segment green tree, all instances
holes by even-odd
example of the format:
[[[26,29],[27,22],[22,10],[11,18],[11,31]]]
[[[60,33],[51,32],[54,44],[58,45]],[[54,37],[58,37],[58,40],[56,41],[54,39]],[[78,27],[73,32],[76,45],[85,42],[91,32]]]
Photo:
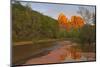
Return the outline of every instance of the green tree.
[[[95,26],[87,25],[85,25],[80,31],[80,37],[79,35],[80,42],[83,44],[81,46],[86,49],[83,50],[87,51],[85,50],[91,51],[95,51],[95,48],[94,50],[95,46],[92,44],[95,43],[96,39],[96,35]],[[94,47],[93,47],[93,46],[94,46]]]
[[[30,6],[26,5],[28,6],[22,6],[19,2],[18,4],[14,3],[12,5],[12,29],[13,33],[12,31],[13,39],[15,41],[19,41],[32,40],[37,39],[52,38],[57,38],[58,26],[58,22],[54,19],[45,15],[42,14],[36,11],[32,10]]]

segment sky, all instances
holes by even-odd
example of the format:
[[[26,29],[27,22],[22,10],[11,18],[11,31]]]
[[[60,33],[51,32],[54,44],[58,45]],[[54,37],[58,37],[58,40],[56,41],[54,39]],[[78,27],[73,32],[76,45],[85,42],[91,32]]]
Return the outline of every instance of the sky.
[[[95,13],[95,7],[93,6],[86,6],[78,5],[64,4],[59,4],[47,3],[43,3],[31,2],[21,2],[22,5],[26,5],[28,3],[30,4],[30,6],[32,9],[33,10],[37,11],[43,14],[51,17],[55,19],[57,19],[60,13],[64,13],[65,14],[67,18],[69,18],[74,15],[80,15],[76,12],[79,10],[79,7],[84,7],[90,10],[90,11]]]

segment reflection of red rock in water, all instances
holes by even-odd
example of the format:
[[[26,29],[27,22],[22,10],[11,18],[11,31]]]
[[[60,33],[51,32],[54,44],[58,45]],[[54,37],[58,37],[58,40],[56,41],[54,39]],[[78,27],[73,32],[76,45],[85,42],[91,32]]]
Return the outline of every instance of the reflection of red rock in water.
[[[41,58],[37,58],[27,61],[26,64],[39,64],[52,63],[56,63],[60,62],[65,59],[66,55],[66,50],[61,48],[57,48],[59,49],[56,49],[50,52],[48,55],[40,57]]]
[[[71,45],[67,45],[63,44],[61,47],[57,48],[54,50],[48,53],[49,54],[38,58],[31,59],[26,62],[26,64],[40,64],[53,63],[58,63],[64,61],[64,60],[67,56],[67,58],[79,59],[81,57],[81,53],[77,51],[76,53],[75,49],[73,49],[72,50]]]
[[[75,59],[80,58],[80,53],[76,52],[75,54],[75,50],[72,49],[70,45],[65,45],[64,43],[61,47],[57,48],[49,53],[47,54],[49,55],[43,56],[38,58],[32,59],[26,62],[26,64],[40,64],[51,63],[55,63],[62,62],[66,57],[71,58],[75,57],[73,58]]]
[[[74,59],[80,59],[81,58],[81,54],[80,50],[76,50],[75,48],[71,48],[70,52],[71,50],[71,57]]]

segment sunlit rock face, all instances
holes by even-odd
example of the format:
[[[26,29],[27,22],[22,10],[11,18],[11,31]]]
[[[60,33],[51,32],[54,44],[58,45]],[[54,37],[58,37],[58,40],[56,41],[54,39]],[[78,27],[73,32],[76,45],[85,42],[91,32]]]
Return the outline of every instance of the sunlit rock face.
[[[59,27],[67,30],[68,32],[71,28],[71,21],[67,18],[68,17],[63,14],[65,13],[60,13],[58,17]]]
[[[66,26],[68,19],[63,13],[60,13],[58,17],[58,20],[60,28],[66,28]]]
[[[83,27],[84,25],[85,24],[83,19],[79,16],[72,16],[71,19],[71,23],[73,27],[73,28],[77,29]]]
[[[58,17],[58,21],[59,25],[60,28],[65,29],[68,31],[69,31],[73,28],[74,29],[78,29],[84,26],[84,24],[85,24],[83,19],[79,16],[72,16],[70,19],[66,18],[68,17],[63,14],[65,13],[60,13]]]

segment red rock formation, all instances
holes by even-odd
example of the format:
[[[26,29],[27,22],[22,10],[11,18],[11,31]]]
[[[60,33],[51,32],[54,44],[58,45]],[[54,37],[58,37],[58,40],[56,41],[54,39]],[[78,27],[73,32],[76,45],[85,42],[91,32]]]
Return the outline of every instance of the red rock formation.
[[[59,26],[61,28],[67,29],[65,30],[69,31],[71,28],[71,23],[69,19],[68,21],[68,18],[62,13],[61,12],[58,18]]]
[[[71,23],[74,29],[76,29],[80,28],[84,26],[84,20],[79,16],[72,16],[71,19]]]

